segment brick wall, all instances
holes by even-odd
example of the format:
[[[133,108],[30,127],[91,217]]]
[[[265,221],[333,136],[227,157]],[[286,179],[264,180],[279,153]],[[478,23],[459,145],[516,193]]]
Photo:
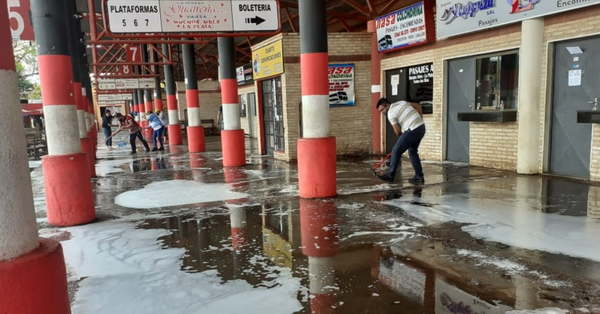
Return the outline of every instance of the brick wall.
[[[520,47],[520,22],[506,26],[461,36],[383,56],[382,65],[382,87],[385,88],[384,71],[386,70],[429,62],[433,62],[435,70],[434,76],[433,115],[426,116],[427,134],[423,141],[421,150],[424,159],[443,160],[444,156],[445,110],[445,97],[444,89],[446,76],[444,65],[446,61],[456,58],[512,49]],[[550,90],[552,82],[548,82],[549,72],[553,70],[548,57],[552,52],[551,42],[555,41],[600,34],[600,6],[595,6],[547,17],[545,19],[544,44],[544,52],[541,56],[542,68],[540,96],[540,114],[539,125],[541,138],[539,148],[539,171],[544,172],[544,156],[549,153],[547,125],[547,109],[551,101]],[[518,123],[470,123],[470,159],[472,164],[516,171]],[[595,125],[592,133],[591,180],[600,180],[600,126]]]
[[[202,120],[209,119],[213,119],[217,124],[217,115],[221,102],[221,98],[219,82],[215,80],[202,80],[198,82],[199,98],[200,114]],[[177,88],[177,96],[180,119],[187,121],[185,110],[187,106],[185,91],[185,82],[176,82]]]
[[[359,61],[345,60],[337,58],[329,63],[355,63],[355,83],[356,105],[351,107],[336,107],[330,109],[331,135],[336,137],[338,154],[346,154],[365,153],[369,151],[371,138],[370,97],[370,61]],[[282,87],[283,112],[285,135],[285,152],[275,154],[275,158],[289,161],[295,159],[297,154],[297,142],[300,132],[300,113],[299,106],[301,98],[300,65],[299,61],[300,51],[300,42],[298,33],[285,33],[273,37],[251,48],[257,49],[281,38],[283,42],[283,55],[287,62],[283,65],[285,72],[282,76]],[[329,56],[359,56],[370,55],[370,33],[330,33],[328,36]]]

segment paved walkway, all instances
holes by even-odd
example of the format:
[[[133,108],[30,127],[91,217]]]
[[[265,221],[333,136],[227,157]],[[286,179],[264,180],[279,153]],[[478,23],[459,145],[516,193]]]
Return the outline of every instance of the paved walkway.
[[[32,170],[40,234],[62,240],[69,272],[74,314],[193,313],[389,313],[503,313],[516,309],[547,309],[539,313],[600,313],[600,219],[600,187],[565,179],[535,176],[517,176],[512,173],[454,164],[425,163],[424,168],[427,182],[422,188],[405,183],[412,174],[409,161],[404,161],[399,184],[386,184],[373,177],[370,171],[372,160],[338,161],[338,197],[330,200],[299,200],[296,166],[259,156],[250,156],[248,166],[237,169],[222,169],[219,152],[188,154],[182,146],[181,152],[141,153],[131,157],[126,146],[109,152],[104,149],[99,150],[95,187],[98,221],[92,224],[69,228],[52,228],[46,225],[40,167]],[[218,150],[218,138],[208,138],[210,150]]]

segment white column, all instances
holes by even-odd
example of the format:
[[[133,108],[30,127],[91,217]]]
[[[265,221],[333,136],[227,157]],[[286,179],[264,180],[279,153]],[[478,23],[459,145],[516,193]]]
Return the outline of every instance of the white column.
[[[240,108],[240,104],[222,104],[223,112],[223,122],[224,130],[237,130],[241,129]]]
[[[302,97],[302,113],[303,135],[304,138],[321,138],[329,136],[330,127],[329,108],[329,95],[306,95]]]
[[[0,261],[6,260],[20,256],[33,250],[38,246],[38,237],[34,211],[33,198],[25,148],[25,137],[18,96],[17,81],[17,73],[13,71],[0,69],[0,106],[3,110],[2,119],[0,119],[0,226]],[[2,49],[11,49],[10,42]]]
[[[543,40],[544,36],[544,22],[543,18],[529,19],[522,22],[521,39],[521,45],[519,53],[518,105],[518,140],[517,163],[517,172],[523,174],[530,174],[539,173],[540,169],[540,156],[539,152],[540,142],[540,84],[542,73],[542,57],[544,54]]]
[[[79,135],[79,127],[76,121],[78,121],[77,110],[75,105],[44,105],[43,107],[45,122],[45,126],[48,151],[48,155],[54,156],[81,153],[81,147]]]

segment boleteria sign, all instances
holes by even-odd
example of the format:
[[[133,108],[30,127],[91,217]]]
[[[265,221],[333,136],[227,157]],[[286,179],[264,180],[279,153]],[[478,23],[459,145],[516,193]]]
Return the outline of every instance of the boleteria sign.
[[[108,15],[109,29],[113,34],[168,33],[201,33],[258,32],[271,32],[278,31],[280,27],[279,16],[279,3],[275,0],[228,0],[196,1],[188,0],[184,1],[176,0],[107,0],[105,4],[105,11]]]

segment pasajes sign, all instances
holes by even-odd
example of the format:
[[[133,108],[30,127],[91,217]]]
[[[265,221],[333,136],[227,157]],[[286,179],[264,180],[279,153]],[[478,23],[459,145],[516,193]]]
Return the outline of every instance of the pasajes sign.
[[[424,2],[422,1],[396,11],[390,13],[384,16],[379,17],[375,20],[378,44],[378,50],[381,52],[387,52],[421,44],[427,43],[431,37],[430,27],[428,27],[429,21],[431,15]]]
[[[531,18],[554,14],[574,9],[593,5],[600,4],[600,0],[437,0],[437,18],[436,22],[437,26],[436,34],[438,39],[440,39],[490,28]]]
[[[351,106],[355,105],[354,76],[354,64],[329,64],[329,102],[330,106]]]

